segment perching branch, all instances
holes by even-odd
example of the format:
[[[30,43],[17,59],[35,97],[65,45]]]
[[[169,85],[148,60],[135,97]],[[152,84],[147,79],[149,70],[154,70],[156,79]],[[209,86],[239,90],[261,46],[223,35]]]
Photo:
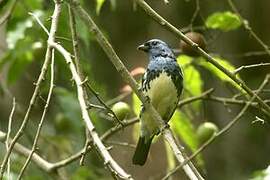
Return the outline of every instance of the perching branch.
[[[237,78],[238,77],[220,64],[220,63],[207,53],[195,43],[190,39],[187,37],[180,31],[174,26],[167,21],[150,7],[144,0],[136,0],[137,4],[152,18],[158,23],[173,33],[179,38],[185,42],[189,45],[197,52],[209,62],[225,74],[237,84],[244,90],[245,90],[250,97],[256,96],[255,97],[255,101],[257,101],[269,114],[270,112],[270,106],[268,105],[246,85],[241,79]]]
[[[18,179],[21,179],[27,167],[30,162],[33,155],[36,150],[38,141],[40,136],[41,128],[42,130],[43,123],[45,119],[45,117],[47,113],[51,98],[53,92],[54,84],[54,50],[52,50],[52,55],[50,73],[50,85],[48,94],[47,98],[46,103],[43,110],[42,116],[39,123],[37,131],[35,136],[34,143],[33,143],[31,151],[25,163],[22,168],[18,177]]]
[[[144,94],[135,80],[130,74],[108,41],[94,22],[87,12],[79,5],[78,1],[74,0],[72,0],[71,3],[72,7],[74,10],[85,23],[89,28],[89,29],[93,34],[98,42],[105,52],[115,67],[122,77],[131,87],[143,104],[145,108],[149,110],[156,121],[162,133],[169,143],[174,152],[175,156],[181,164],[184,160],[182,153],[179,149],[178,145],[176,143],[170,130],[166,125],[162,119],[151,104],[147,99]],[[185,172],[190,179],[203,179],[196,169],[195,169],[189,165],[185,165],[183,168]]]
[[[181,164],[177,166],[177,167],[167,174],[166,175],[166,176],[162,178],[162,180],[166,180],[167,179],[172,175],[179,169],[184,165],[194,158],[200,153],[213,142],[219,137],[223,135],[231,129],[241,118],[247,110],[251,104],[255,99],[255,96],[253,96],[242,109],[233,120],[229,122],[226,126],[217,133],[213,135],[210,139],[203,144],[202,144],[200,148],[199,148],[190,156]],[[257,93],[258,95],[269,82],[270,78],[270,74],[268,74],[260,86]]]
[[[48,44],[46,53],[44,63],[42,67],[41,72],[35,85],[36,86],[32,96],[27,110],[21,125],[15,136],[12,140],[10,144],[9,148],[6,154],[5,155],[0,168],[0,179],[2,179],[6,166],[9,157],[15,144],[22,135],[25,128],[29,120],[29,116],[32,110],[34,104],[38,95],[39,90],[42,82],[45,78],[46,73],[50,62],[52,50],[52,47]],[[54,12],[52,16],[52,20],[50,32],[49,34],[48,41],[54,41],[58,23],[59,14],[61,10],[61,8],[60,4],[58,0],[56,0]]]
[[[85,150],[84,151],[84,148],[79,151],[73,155],[63,160],[54,163],[50,163],[34,152],[33,156],[32,157],[32,162],[33,162],[41,169],[46,172],[51,173],[52,173],[65,166],[77,160],[81,157]],[[18,143],[17,142],[14,146],[14,151],[26,157],[30,156],[31,150]],[[101,136],[101,141],[105,141],[116,133],[122,129],[122,127],[116,126],[113,127],[108,130]],[[134,124],[138,122],[140,120],[137,118],[132,118],[134,119],[127,120],[123,120],[123,126],[126,127]],[[0,142],[5,143],[6,137],[7,136],[4,132],[0,131]],[[86,153],[90,152],[92,148],[92,146],[88,146],[87,149]],[[92,143],[92,140],[89,142]]]
[[[76,84],[77,88],[78,98],[81,109],[82,116],[85,123],[93,140],[93,144],[94,144],[97,150],[103,159],[105,164],[113,174],[121,178],[126,179],[132,179],[131,175],[127,174],[116,162],[111,156],[99,137],[91,120],[88,114],[87,107],[87,105],[84,98],[83,86],[83,82],[80,77],[76,70],[76,68],[72,61],[70,53],[64,49],[61,45],[58,44],[53,41],[48,41],[49,44],[60,52],[64,57],[67,63],[68,64],[74,80]]]

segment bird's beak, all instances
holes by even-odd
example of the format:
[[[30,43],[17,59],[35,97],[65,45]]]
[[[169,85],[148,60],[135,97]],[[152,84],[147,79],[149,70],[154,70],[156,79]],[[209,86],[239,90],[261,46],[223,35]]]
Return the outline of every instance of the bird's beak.
[[[141,45],[136,48],[139,50],[145,51],[143,52],[148,52],[149,48],[149,47],[144,44]]]

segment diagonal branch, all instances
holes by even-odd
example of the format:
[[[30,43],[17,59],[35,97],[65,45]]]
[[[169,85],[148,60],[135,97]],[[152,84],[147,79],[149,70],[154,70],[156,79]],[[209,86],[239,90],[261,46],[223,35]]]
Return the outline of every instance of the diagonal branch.
[[[51,99],[53,91],[54,85],[54,50],[52,50],[51,68],[50,79],[50,86],[49,91],[45,105],[43,111],[38,127],[35,137],[34,142],[32,146],[31,152],[28,156],[27,159],[20,172],[18,179],[21,179],[27,167],[30,162],[33,155],[36,150],[39,137],[40,137],[40,134],[48,109]]]
[[[119,73],[122,77],[131,87],[143,104],[145,108],[149,110],[156,121],[162,133],[166,139],[169,143],[176,157],[181,164],[184,160],[184,157],[177,144],[171,132],[157,112],[148,100],[133,77],[130,74],[116,53],[109,42],[86,11],[82,8],[76,0],[72,0],[71,5],[74,10],[85,23],[89,28],[89,29],[93,34],[98,42],[105,52]],[[203,179],[196,169],[194,169],[192,165],[188,164],[182,167],[187,175],[191,180]]]
[[[227,0],[229,5],[230,5],[231,9],[237,14],[240,20],[244,27],[250,34],[262,47],[269,56],[270,56],[270,50],[269,46],[268,46],[264,43],[262,39],[259,38],[259,37],[253,30],[249,24],[248,20],[244,19],[235,5],[233,1],[234,0]]]
[[[144,0],[136,0],[137,4],[152,18],[158,23],[173,33],[179,38],[185,42],[189,45],[197,52],[209,62],[225,74],[241,87],[241,88],[247,92],[250,97],[256,96],[255,97],[255,101],[257,101],[261,106],[263,108],[269,113],[270,113],[270,106],[268,105],[255,93],[240,79],[233,73],[231,72],[220,64],[220,63],[207,53],[195,43],[190,39],[187,37],[180,31],[174,26],[167,21],[150,7]]]
[[[80,158],[85,151],[85,149],[84,148],[67,158],[54,163],[50,163],[34,152],[32,157],[32,161],[41,169],[46,172],[51,173],[56,172],[58,169],[68,165],[69,164]],[[123,128],[123,127],[117,126],[117,125],[107,130],[101,137],[101,141],[105,141]],[[15,152],[24,156],[27,157],[31,154],[31,150],[18,143],[17,142],[14,146],[14,150]],[[122,122],[124,127],[125,127],[132,125],[138,122],[138,118],[134,118],[129,120],[125,120]],[[5,132],[0,131],[0,142],[5,143],[7,134],[3,133]],[[86,154],[88,151],[89,153],[92,148],[92,146],[88,146],[87,149]],[[90,143],[92,143],[92,139],[91,138]]]
[[[72,61],[70,53],[64,49],[61,45],[58,44],[53,41],[48,41],[49,44],[60,52],[64,57],[69,67],[77,87],[78,99],[81,109],[82,117],[86,125],[93,140],[93,144],[94,144],[97,150],[103,159],[105,164],[113,174],[114,175],[124,179],[132,179],[131,175],[127,174],[117,163],[111,156],[108,151],[106,147],[105,147],[97,133],[93,124],[88,114],[87,107],[87,105],[84,98],[83,85],[84,87],[83,82],[80,77],[76,70],[76,68]]]
[[[190,156],[181,164],[176,167],[164,177],[163,176],[162,180],[166,180],[167,179],[172,175],[179,169],[184,165],[194,158],[200,153],[213,142],[219,137],[223,135],[231,129],[241,118],[244,114],[255,99],[255,96],[253,96],[246,104],[233,120],[229,122],[226,126],[217,133],[213,135],[210,139],[203,144],[202,143],[201,147]],[[257,92],[258,95],[269,82],[270,78],[270,74],[269,74],[265,77],[264,81],[261,84]]]
[[[41,72],[39,76],[32,96],[27,110],[21,125],[15,136],[12,140],[9,146],[9,148],[6,154],[5,155],[0,168],[0,179],[2,179],[6,166],[9,157],[15,144],[22,135],[25,128],[29,120],[29,116],[32,110],[34,104],[38,95],[41,83],[44,79],[50,62],[51,57],[52,47],[48,44],[43,66],[42,67]],[[60,4],[58,0],[56,0],[54,12],[52,18],[52,20],[50,32],[48,39],[48,41],[54,41],[57,28],[58,24],[58,20],[61,9],[61,8]]]

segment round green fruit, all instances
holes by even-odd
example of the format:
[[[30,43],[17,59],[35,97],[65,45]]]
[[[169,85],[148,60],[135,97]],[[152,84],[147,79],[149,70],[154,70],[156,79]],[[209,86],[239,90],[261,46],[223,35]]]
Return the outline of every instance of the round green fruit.
[[[206,43],[204,38],[202,34],[195,32],[189,32],[184,35],[186,36],[190,39],[197,44],[198,44],[198,46],[204,50],[206,49]],[[184,54],[191,56],[194,56],[195,57],[200,55],[188,44],[182,40],[180,42],[180,48]]]
[[[198,128],[196,133],[200,143],[202,144],[203,143],[210,139],[214,134],[218,132],[218,128],[214,123],[208,122],[204,122],[206,123],[202,123]]]
[[[118,102],[114,104],[111,109],[115,114],[119,120],[122,120],[126,118],[130,112],[131,110],[130,111],[130,107],[127,103],[123,102]]]

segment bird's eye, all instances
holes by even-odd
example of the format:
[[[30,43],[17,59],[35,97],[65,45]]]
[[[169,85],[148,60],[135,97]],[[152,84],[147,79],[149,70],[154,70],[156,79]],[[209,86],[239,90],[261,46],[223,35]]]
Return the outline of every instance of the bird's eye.
[[[152,45],[156,46],[157,44],[157,42],[155,41],[151,43],[153,44]]]

